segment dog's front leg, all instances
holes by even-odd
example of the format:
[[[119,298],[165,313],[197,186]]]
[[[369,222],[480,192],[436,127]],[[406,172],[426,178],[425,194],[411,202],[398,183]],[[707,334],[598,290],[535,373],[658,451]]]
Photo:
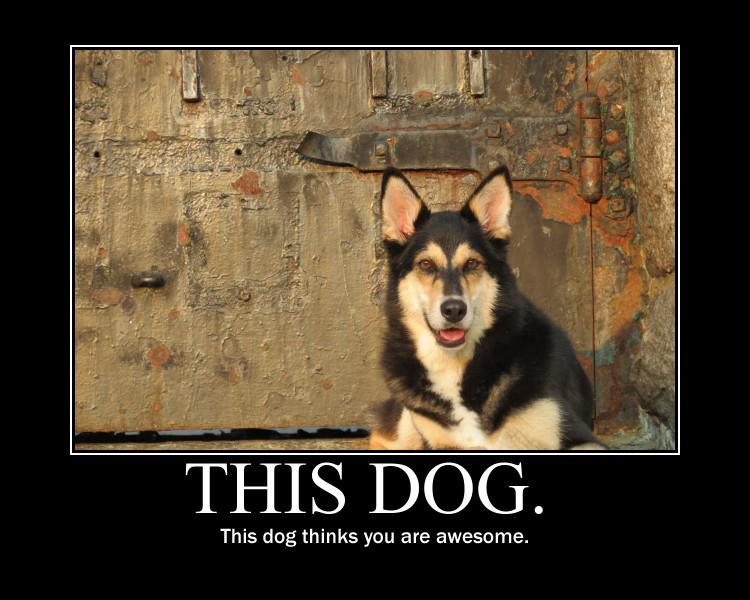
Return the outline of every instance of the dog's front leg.
[[[401,414],[394,432],[390,434],[383,430],[376,428],[372,431],[369,440],[369,449],[374,450],[422,450],[426,448],[423,437],[415,427],[412,418],[410,411],[402,409]]]

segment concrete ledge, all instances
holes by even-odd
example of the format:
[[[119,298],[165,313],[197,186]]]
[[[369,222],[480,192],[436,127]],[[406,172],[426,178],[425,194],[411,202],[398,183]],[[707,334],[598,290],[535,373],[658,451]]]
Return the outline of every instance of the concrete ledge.
[[[147,452],[172,451],[223,451],[227,452],[249,450],[305,451],[312,450],[358,450],[367,449],[368,437],[353,438],[290,440],[237,440],[215,441],[191,441],[148,443],[81,443],[74,446],[75,451],[98,452],[128,452],[132,451]]]

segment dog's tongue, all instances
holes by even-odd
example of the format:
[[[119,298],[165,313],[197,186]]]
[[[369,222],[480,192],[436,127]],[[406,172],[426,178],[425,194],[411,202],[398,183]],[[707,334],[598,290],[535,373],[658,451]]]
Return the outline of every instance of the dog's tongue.
[[[466,332],[462,329],[456,328],[452,328],[450,329],[445,329],[438,332],[441,339],[442,339],[448,342],[456,342],[464,338]]]

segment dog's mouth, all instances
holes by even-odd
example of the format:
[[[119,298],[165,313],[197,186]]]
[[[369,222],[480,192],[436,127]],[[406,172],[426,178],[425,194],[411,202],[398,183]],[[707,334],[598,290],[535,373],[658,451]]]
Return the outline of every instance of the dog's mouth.
[[[446,329],[438,330],[435,332],[438,343],[443,346],[448,347],[457,347],[464,343],[466,335],[466,331],[459,328],[450,328]]]

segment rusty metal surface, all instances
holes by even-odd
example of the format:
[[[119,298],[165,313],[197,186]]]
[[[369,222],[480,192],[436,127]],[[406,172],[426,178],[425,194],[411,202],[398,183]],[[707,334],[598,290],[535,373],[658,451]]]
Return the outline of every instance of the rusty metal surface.
[[[477,151],[472,138],[476,132],[450,131],[439,131],[411,131],[362,133],[347,137],[332,137],[313,132],[308,132],[298,150],[304,156],[332,164],[353,166],[362,171],[384,170],[387,166],[392,165],[402,169],[425,169],[432,170],[447,169],[478,170]]]
[[[330,50],[199,50],[200,102],[183,102],[180,51],[75,51],[75,172],[76,428],[81,431],[238,427],[325,426],[365,422],[368,403],[385,395],[377,364],[383,323],[381,307],[385,273],[378,235],[379,174],[307,160],[296,151],[308,130],[340,138],[361,134],[470,131],[479,157],[472,171],[418,171],[409,177],[432,208],[456,208],[495,164],[508,163],[516,181],[511,258],[524,290],[570,333],[582,362],[593,375],[595,338],[598,409],[607,423],[631,424],[634,413],[619,355],[626,352],[631,322],[639,308],[640,264],[632,252],[635,242],[634,191],[629,173],[622,90],[608,87],[602,95],[603,200],[591,208],[577,191],[583,162],[579,98],[586,93],[586,51],[486,51],[486,86],[483,96],[472,96],[465,51],[387,52],[388,86],[383,97],[374,98],[370,51]],[[617,80],[617,53],[589,53],[589,87]],[[162,272],[166,283],[163,288],[132,288],[133,273]]]
[[[602,200],[592,206],[592,226],[593,270],[595,313],[595,362],[597,401],[597,427],[600,433],[609,434],[633,432],[644,427],[639,398],[633,382],[633,360],[641,344],[644,331],[642,320],[647,302],[643,254],[634,207],[636,199],[629,145],[628,107],[620,51],[593,51],[589,53],[589,92],[595,94],[601,103],[603,142],[601,155],[602,165]]]

